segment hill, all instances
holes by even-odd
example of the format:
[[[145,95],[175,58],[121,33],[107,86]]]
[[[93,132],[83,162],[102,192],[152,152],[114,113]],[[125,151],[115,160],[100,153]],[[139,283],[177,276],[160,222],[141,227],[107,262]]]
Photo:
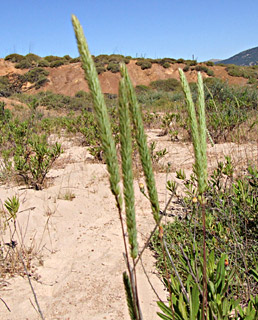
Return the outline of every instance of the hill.
[[[30,54],[24,57],[19,57],[19,59],[26,59],[25,63],[21,61],[17,63],[16,56],[10,55],[13,59],[0,59],[0,96],[7,97],[11,95],[13,89],[17,92],[25,92],[33,94],[39,91],[49,91],[66,95],[73,96],[80,90],[88,92],[88,88],[80,61],[71,59],[49,56],[51,59],[58,58],[50,63],[52,65],[45,66],[45,59]],[[204,79],[212,76],[220,78],[231,84],[245,85],[249,79],[229,75],[226,67],[214,65],[210,62],[198,64],[195,60],[188,60],[167,58],[161,59],[136,59],[114,55],[109,56],[105,55],[94,57],[97,68],[102,89],[104,93],[117,93],[120,76],[119,71],[119,60],[124,59],[134,86],[141,85],[148,85],[152,82],[158,80],[163,80],[171,78],[179,80],[179,68],[184,70],[189,82],[196,82],[198,70],[202,73]]]
[[[256,47],[251,49],[243,51],[229,58],[224,60],[221,60],[218,62],[215,63],[232,64],[233,64],[241,66],[249,66],[258,65],[258,47]]]

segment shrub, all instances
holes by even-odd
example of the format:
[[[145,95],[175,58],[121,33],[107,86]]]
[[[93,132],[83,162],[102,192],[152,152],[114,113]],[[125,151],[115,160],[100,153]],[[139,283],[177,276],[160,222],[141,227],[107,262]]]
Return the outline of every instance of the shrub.
[[[178,63],[185,63],[185,60],[182,58],[180,58],[175,61]]]
[[[183,69],[184,73],[185,72],[189,71],[190,68],[189,65],[186,65]]]
[[[59,157],[62,152],[60,144],[57,143],[51,147],[48,143],[45,135],[42,136],[34,135],[29,138],[26,144],[17,144],[14,156],[14,170],[19,176],[23,178],[24,182],[28,185],[33,186],[37,190],[41,189],[47,174],[55,161]]]
[[[22,69],[28,69],[32,67],[33,67],[33,66],[32,62],[26,59],[21,60],[20,62],[15,65],[15,68]]]
[[[4,59],[7,61],[10,61],[15,63],[19,63],[20,61],[24,59],[24,56],[19,54],[13,53],[15,54],[11,54],[7,55]]]
[[[205,72],[205,74],[208,70],[208,68],[206,66],[202,65],[197,65],[195,68],[196,71]]]
[[[80,57],[76,57],[78,58],[73,58],[68,62],[72,63],[76,63],[81,61]]]
[[[49,67],[49,65],[50,65],[48,61],[44,59],[41,59],[39,60],[37,65],[39,66],[37,67]]]
[[[135,90],[137,94],[148,93],[151,89],[151,88],[145,85],[137,85],[135,88]]]
[[[111,73],[115,73],[119,72],[119,65],[118,63],[110,62],[107,67],[107,70],[113,72]]]
[[[55,60],[51,62],[50,63],[50,67],[53,68],[58,67],[65,64],[64,60]]]
[[[5,97],[9,97],[13,92],[12,87],[7,76],[0,76],[0,96]]]
[[[208,62],[204,63],[208,66],[214,66],[214,62],[210,61],[206,61]]]
[[[181,88],[180,83],[179,81],[173,78],[171,78],[164,80],[160,80],[154,81],[150,83],[150,87],[157,90],[164,91],[173,91],[177,90]]]
[[[101,74],[107,71],[105,67],[103,66],[96,65],[96,69],[98,74]]]
[[[71,59],[70,55],[66,55],[62,57],[64,58],[62,59],[68,60],[66,61],[70,61],[72,58]]]
[[[61,57],[50,55],[49,56],[45,56],[44,59],[48,61],[50,63],[57,60],[63,60],[63,58]]]
[[[149,69],[152,67],[152,63],[149,61],[145,59],[141,59],[137,61],[136,64],[136,65],[140,66],[142,70]]]
[[[206,75],[213,77],[214,75],[214,71],[210,69],[208,69],[206,73],[208,74]]]
[[[41,57],[35,54],[31,53],[30,53],[26,55],[25,58],[26,60],[32,63],[35,62],[33,63],[37,63],[41,58]]]
[[[162,65],[163,67],[164,68],[168,68],[172,65],[168,62],[166,62]]]
[[[258,79],[258,71],[257,69],[252,67],[232,65],[228,65],[226,68],[226,72],[227,71],[229,75],[237,77],[243,77],[249,79],[251,78]]]
[[[49,75],[49,72],[42,68],[38,67],[29,71],[22,76],[24,76],[24,80],[29,82],[34,83],[41,79],[43,78],[41,77],[45,77]]]

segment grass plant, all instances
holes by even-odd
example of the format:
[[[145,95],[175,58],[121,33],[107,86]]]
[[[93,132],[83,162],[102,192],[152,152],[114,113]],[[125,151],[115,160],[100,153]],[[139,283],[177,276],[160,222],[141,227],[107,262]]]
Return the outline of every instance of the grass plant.
[[[195,190],[196,197],[192,201],[192,211],[199,214],[196,218],[191,217],[190,221],[196,220],[201,213],[200,228],[200,235],[201,242],[197,243],[196,234],[197,226],[194,222],[194,231],[190,235],[191,242],[189,249],[181,247],[181,253],[178,258],[182,263],[182,270],[178,271],[167,242],[168,236],[166,230],[160,225],[161,221],[158,198],[151,162],[151,158],[145,135],[141,114],[135,92],[127,72],[126,67],[122,64],[120,68],[121,76],[119,91],[119,99],[120,135],[122,166],[127,228],[129,237],[128,241],[133,265],[132,269],[127,247],[123,222],[121,217],[122,207],[122,197],[119,187],[119,167],[105,103],[101,93],[96,71],[85,40],[82,29],[75,15],[72,19],[83,66],[93,99],[95,112],[108,170],[110,175],[110,188],[116,199],[121,222],[128,274],[124,273],[124,281],[129,311],[131,319],[143,319],[140,309],[136,276],[136,267],[139,256],[137,242],[137,229],[135,219],[132,167],[132,149],[131,130],[133,130],[137,144],[146,181],[148,195],[156,225],[160,226],[159,231],[159,240],[166,272],[165,282],[169,291],[169,304],[168,308],[163,302],[158,303],[162,312],[157,314],[163,319],[228,319],[231,315],[237,319],[239,313],[243,319],[255,319],[257,312],[257,298],[251,298],[248,308],[243,308],[233,296],[227,297],[229,285],[232,285],[233,270],[229,275],[226,271],[228,256],[222,255],[216,268],[215,256],[213,251],[206,252],[206,226],[211,220],[206,221],[209,184],[208,183],[206,147],[207,131],[205,118],[205,95],[201,75],[198,75],[197,111],[196,111],[190,88],[183,73],[180,69],[180,76],[183,89],[186,99],[195,157],[194,172],[192,185],[188,184],[191,190]],[[171,182],[169,188],[175,193],[175,184]],[[183,277],[183,269],[186,273],[186,283]]]

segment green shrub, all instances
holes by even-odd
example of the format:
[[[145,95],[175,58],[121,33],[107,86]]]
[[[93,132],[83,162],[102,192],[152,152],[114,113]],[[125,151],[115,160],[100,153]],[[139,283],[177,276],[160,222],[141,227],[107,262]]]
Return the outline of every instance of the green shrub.
[[[101,74],[107,71],[106,67],[102,66],[98,66],[97,64],[96,69],[98,74]]]
[[[204,63],[208,66],[214,66],[214,62],[210,61],[206,61],[208,62]]]
[[[163,67],[164,68],[168,68],[172,65],[168,62],[166,62],[162,65]]]
[[[41,136],[33,135],[28,139],[27,144],[17,144],[14,156],[14,169],[16,174],[23,178],[24,182],[28,185],[33,186],[36,190],[40,190],[45,180],[47,174],[55,161],[60,155],[62,152],[60,144],[56,143],[55,145],[51,146],[47,143],[47,139],[45,135]]]
[[[227,71],[229,75],[237,77],[243,77],[249,79],[251,78],[258,79],[258,72],[257,68],[249,67],[245,66],[229,65],[226,67],[226,71]]]
[[[23,69],[28,69],[32,67],[33,67],[33,63],[30,61],[26,59],[24,59],[22,60],[14,66],[16,67],[14,68]]]
[[[38,67],[29,71],[22,76],[24,76],[24,80],[29,82],[34,83],[41,79],[43,77],[45,77],[49,75],[49,72],[42,68]]]
[[[118,63],[110,62],[107,67],[107,70],[113,72],[111,73],[115,73],[119,72],[120,68],[119,70],[119,65]]]
[[[81,61],[80,57],[76,57],[78,58],[73,58],[68,62],[72,63],[76,63]]]
[[[206,73],[208,74],[206,75],[213,77],[214,75],[214,71],[210,69],[208,69]]]
[[[157,90],[164,91],[169,92],[167,91],[172,91],[179,90],[181,87],[180,82],[177,80],[173,78],[168,78],[170,79],[162,80],[157,80],[150,83],[150,87]]]
[[[175,61],[178,63],[185,63],[185,60],[182,58],[180,58]]]
[[[195,68],[196,71],[203,72],[207,73],[208,69],[206,66],[202,65],[197,65]]]
[[[10,61],[14,63],[18,63],[25,58],[24,57],[24,56],[19,54],[13,53],[15,54],[11,54],[7,55],[4,59],[7,61]]]
[[[37,63],[41,58],[41,57],[35,54],[31,53],[27,54],[24,58],[28,61],[32,63],[35,62],[33,63]]]
[[[63,60],[55,60],[51,62],[50,61],[50,66],[51,68],[55,68],[65,64],[65,61]]]
[[[135,90],[137,94],[148,93],[151,89],[151,88],[145,85],[137,85],[135,88]]]
[[[66,61],[70,61],[72,58],[71,59],[70,55],[66,55],[62,57],[64,58],[62,59],[68,60]]]
[[[142,70],[149,69],[152,67],[152,63],[149,61],[145,59],[139,59],[136,63],[136,65],[140,66]]]
[[[50,63],[46,60],[44,59],[40,59],[37,64],[39,68],[40,67],[49,67]]]
[[[50,63],[54,61],[61,60],[63,60],[63,58],[61,57],[50,55],[49,56],[45,56],[44,59],[48,61]]]
[[[12,86],[11,85],[7,76],[0,76],[0,96],[4,97],[8,97],[13,94]]]
[[[187,65],[183,68],[184,73],[185,72],[189,71],[190,67],[191,66]]]

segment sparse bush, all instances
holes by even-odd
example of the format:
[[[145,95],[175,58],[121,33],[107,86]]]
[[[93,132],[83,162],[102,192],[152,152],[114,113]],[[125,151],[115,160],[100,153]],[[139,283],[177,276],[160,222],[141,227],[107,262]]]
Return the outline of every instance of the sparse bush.
[[[185,67],[183,69],[184,73],[185,72],[189,71],[190,67],[189,65],[185,65]]]
[[[37,190],[41,189],[47,174],[55,161],[59,157],[62,152],[60,144],[57,143],[51,147],[47,142],[46,136],[33,135],[28,139],[27,144],[17,144],[14,156],[14,169],[16,174],[23,178],[24,182],[28,185],[33,186]]]

